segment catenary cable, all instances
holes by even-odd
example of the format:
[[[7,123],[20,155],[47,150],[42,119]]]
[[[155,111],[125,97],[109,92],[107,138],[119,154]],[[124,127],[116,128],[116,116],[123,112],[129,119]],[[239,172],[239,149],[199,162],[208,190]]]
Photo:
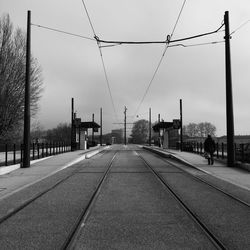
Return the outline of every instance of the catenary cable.
[[[189,47],[193,47],[207,45],[212,45],[221,43],[225,43],[225,41],[215,41],[213,42],[202,43],[194,44],[188,44],[190,45],[180,44],[171,45],[168,47],[186,47],[184,48]]]
[[[157,41],[121,41],[105,40],[99,39],[97,36],[96,39],[97,41],[101,43],[113,44],[115,46],[125,44],[137,45],[148,44],[169,44],[193,39],[202,37],[211,35],[221,31],[221,29],[224,25],[224,22],[220,27],[215,30],[210,32],[202,33],[201,34],[187,37],[173,40],[165,39],[167,40]],[[104,47],[106,46],[101,46]]]
[[[162,55],[159,62],[158,63],[156,68],[150,81],[142,98],[134,114],[134,118],[135,117],[139,110],[150,88],[152,84],[159,69],[164,57],[169,46],[169,42],[170,42],[172,37],[174,33],[180,18],[182,12],[184,8],[186,1],[187,0],[184,0],[180,11],[179,13],[176,21],[174,27],[170,36],[170,39],[169,37],[167,38],[168,42],[168,43],[165,44],[165,47]]]
[[[49,27],[37,24],[32,23],[31,25],[36,26],[36,27],[45,29],[56,32],[61,33],[68,35],[77,37],[89,40],[96,41],[94,38],[92,38],[85,36],[80,35],[65,31]]]
[[[107,84],[108,89],[111,100],[111,101],[115,115],[116,120],[118,120],[118,118],[116,110],[114,103],[114,99],[113,98],[109,81],[105,65],[102,53],[100,46],[100,44],[97,39],[98,39],[92,22],[88,11],[87,8],[86,4],[85,4],[84,0],[82,0],[82,3],[84,8],[89,21],[89,23],[93,32],[95,38],[97,42],[97,45],[99,50],[102,63],[103,70],[105,75],[105,79]]]

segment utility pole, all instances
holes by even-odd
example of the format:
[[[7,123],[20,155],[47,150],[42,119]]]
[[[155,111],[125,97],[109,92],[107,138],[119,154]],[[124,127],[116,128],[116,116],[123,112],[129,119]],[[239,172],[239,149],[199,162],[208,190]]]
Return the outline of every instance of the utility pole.
[[[124,116],[124,145],[128,144],[126,142],[126,116],[127,108],[125,105]]]
[[[231,70],[231,66],[230,45],[230,40],[229,17],[229,13],[230,12],[226,11],[224,16],[225,32],[225,54],[226,76],[226,104],[227,126],[227,163],[228,167],[233,167],[235,163],[235,158],[234,139],[234,125],[233,104],[232,83]]]
[[[161,143],[160,132],[160,128],[158,134],[159,147],[161,147]],[[158,114],[158,123],[160,123],[160,114]]]
[[[71,98],[71,151],[74,151],[75,141],[75,133],[74,116],[75,118],[74,111],[74,98]]]
[[[100,146],[102,146],[102,108],[100,108]]]
[[[23,140],[24,146],[24,154],[23,161],[21,164],[21,168],[26,168],[30,167],[30,67],[31,47],[31,11],[29,10],[27,14],[27,30],[26,51],[26,67],[25,88],[25,97],[24,118],[24,136]]]
[[[180,149],[182,152],[183,148],[183,127],[182,112],[182,99],[180,99]]]
[[[149,108],[149,146],[151,146],[151,108]]]
[[[94,128],[92,128],[92,146],[94,142]],[[94,122],[94,112],[92,115],[92,122]]]

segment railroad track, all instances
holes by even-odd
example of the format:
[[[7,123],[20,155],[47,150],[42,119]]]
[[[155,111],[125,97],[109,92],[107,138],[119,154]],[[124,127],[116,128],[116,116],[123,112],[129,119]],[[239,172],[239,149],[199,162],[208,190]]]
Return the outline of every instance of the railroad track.
[[[206,235],[208,238],[213,244],[217,249],[227,249],[222,242],[218,239],[216,235],[215,236],[208,227],[202,221],[188,206],[181,198],[172,188],[157,171],[155,171],[153,167],[148,163],[142,155],[138,153],[138,151],[137,150],[138,157],[140,157],[144,163],[150,170],[154,175],[161,183],[172,195],[179,203],[182,207],[191,217],[197,224]]]
[[[195,208],[189,200],[189,199],[184,196],[185,192],[180,192],[180,188],[176,188],[174,181],[169,181],[172,176],[173,179],[178,175],[184,175],[196,182],[198,182],[202,185],[207,186],[207,190],[211,190],[208,192],[212,192],[221,196],[224,196],[226,200],[230,199],[230,203],[232,203],[234,207],[239,207],[239,219],[241,215],[239,222],[242,226],[244,229],[244,217],[240,214],[246,214],[246,221],[249,216],[250,207],[248,203],[228,193],[214,185],[201,178],[202,177],[195,176],[188,172],[177,166],[171,162],[158,156],[157,158],[161,160],[172,167],[176,168],[180,172],[176,174],[171,175],[171,172],[167,173],[163,173],[155,170],[155,166],[147,160],[137,151],[138,155],[155,176],[167,189],[175,198],[181,205],[185,210],[197,223],[209,238],[215,246],[219,249],[227,249],[231,248],[228,238],[222,237],[220,233],[217,232],[220,230],[215,230],[214,226],[207,222],[207,218],[210,216],[205,216],[200,213],[201,210]],[[222,210],[229,211],[229,209],[223,207],[223,202],[222,204]],[[165,178],[168,173],[171,177]],[[242,249],[239,245],[237,249]],[[204,199],[204,205],[206,202]]]
[[[75,175],[78,174],[79,170],[80,169],[76,168],[69,174],[68,174],[54,183],[54,184],[31,197],[23,202],[17,206],[9,210],[5,215],[0,218],[0,225],[6,221],[10,219],[17,214],[30,205],[36,201],[40,198],[54,189],[65,182],[71,178]],[[114,155],[111,161],[112,162],[114,158]],[[109,169],[110,164],[109,162],[108,167]],[[102,153],[101,156],[104,154],[106,153]],[[105,177],[106,173],[106,171],[104,175]],[[103,179],[103,177],[101,181],[102,183]]]
[[[67,197],[70,202],[72,196],[69,196],[75,192],[75,187],[86,186],[86,188],[79,189],[78,193],[74,198],[77,203],[77,212],[71,212],[72,206],[63,213],[55,220],[59,225],[63,214],[67,216],[72,213],[74,214],[70,218],[70,222],[61,233],[60,240],[54,243],[57,249],[74,249],[82,239],[84,227],[87,232],[90,221],[88,220],[91,214],[95,216],[94,206],[101,196],[98,195],[107,189],[103,188],[105,184],[110,172],[113,173],[112,165],[119,166],[120,161],[115,161],[120,150],[116,150],[109,154],[104,154],[106,161],[100,161],[96,164],[89,162],[88,169],[75,167],[70,173],[59,180],[47,189],[41,192],[27,201],[4,217],[0,219],[0,224],[7,221],[17,214],[30,205],[34,211],[46,200],[51,201],[56,196],[63,194],[63,190],[62,186],[71,187],[72,189]],[[129,165],[128,172],[119,170],[114,172],[118,177],[117,173],[135,173],[137,175],[140,173],[149,174],[154,181],[155,177],[164,187],[163,194],[167,190],[180,205],[179,211],[185,211],[195,223],[200,234],[203,237],[217,249],[231,249],[227,240],[221,236],[213,225],[209,224],[200,211],[196,210],[195,203],[184,196],[180,189],[176,188],[174,181],[170,178],[184,180],[189,179],[188,183],[194,183],[191,185],[202,185],[204,189],[209,190],[214,196],[218,195],[226,197],[228,204],[230,199],[244,208],[239,210],[249,209],[249,204],[236,199],[217,188],[216,189],[209,183],[207,184],[204,180],[200,180],[201,178],[184,171],[183,169],[160,157],[154,158],[155,156],[149,153],[141,153],[142,151],[134,149],[127,152],[134,156],[135,162],[131,161],[132,164],[138,164],[147,169],[147,172],[140,170],[139,172],[133,171],[133,165]],[[90,176],[95,176],[89,182],[91,186],[80,184],[87,182]],[[127,159],[123,158],[123,165],[127,167]],[[49,219],[51,215],[45,211],[46,219]],[[47,230],[46,221],[42,230]],[[169,170],[162,171],[165,167],[169,166]],[[31,205],[38,199],[38,204]],[[244,247],[232,248],[233,249],[244,249]],[[54,194],[45,195],[50,191]],[[249,220],[246,215],[247,223]],[[60,198],[57,204],[60,204]],[[174,204],[178,203],[173,200]],[[3,224],[3,229],[6,224]],[[156,168],[160,166],[162,168]],[[45,243],[41,241],[43,245]],[[79,184],[77,185],[77,180]]]
[[[80,233],[81,230],[84,226],[91,212],[92,208],[96,201],[102,187],[106,179],[114,161],[117,154],[117,152],[116,152],[109,163],[105,172],[95,189],[87,205],[85,208],[76,220],[74,224],[71,229],[70,233],[65,241],[62,246],[61,249],[72,249],[77,241],[77,238]]]
[[[198,181],[207,185],[208,186],[212,187],[212,188],[217,190],[225,195],[242,204],[243,205],[248,206],[246,207],[250,208],[250,204],[247,202],[224,190],[215,185],[201,177],[192,174],[186,170],[178,166],[171,161],[170,161],[165,158],[163,158],[155,153],[152,153],[159,159],[160,159],[164,162],[165,162],[170,165],[181,171],[187,175],[188,176]],[[196,171],[201,173],[204,174],[204,172],[196,168],[195,169]],[[207,173],[206,175],[208,175]]]

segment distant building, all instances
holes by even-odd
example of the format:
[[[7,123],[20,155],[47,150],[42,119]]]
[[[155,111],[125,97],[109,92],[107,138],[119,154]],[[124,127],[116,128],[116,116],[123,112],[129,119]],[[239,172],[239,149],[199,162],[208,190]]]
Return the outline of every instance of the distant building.
[[[176,148],[179,141],[180,136],[179,135],[179,131],[178,133],[179,126],[175,127],[173,122],[166,122],[163,121],[156,123],[153,127],[154,132],[158,132],[158,144],[160,147],[167,148]]]
[[[121,129],[115,129],[111,131],[112,143],[113,144],[122,144],[123,142],[123,131],[125,130]]]

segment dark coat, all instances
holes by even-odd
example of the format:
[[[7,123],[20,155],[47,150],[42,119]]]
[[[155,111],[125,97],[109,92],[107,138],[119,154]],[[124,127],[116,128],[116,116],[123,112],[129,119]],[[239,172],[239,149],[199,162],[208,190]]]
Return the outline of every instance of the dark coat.
[[[205,152],[214,153],[216,148],[214,140],[210,137],[206,138],[206,139],[204,143],[204,148]]]

